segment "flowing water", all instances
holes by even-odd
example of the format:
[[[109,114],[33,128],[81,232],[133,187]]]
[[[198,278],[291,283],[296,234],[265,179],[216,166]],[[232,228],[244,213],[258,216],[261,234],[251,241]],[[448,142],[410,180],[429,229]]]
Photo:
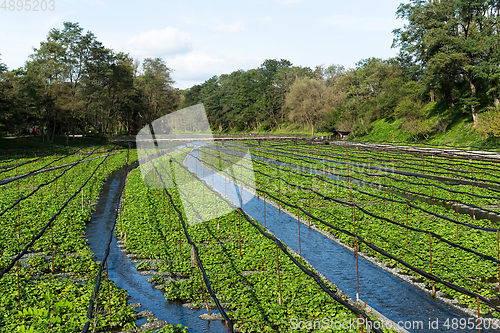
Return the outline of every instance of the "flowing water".
[[[407,329],[412,332],[470,332],[471,330],[453,330],[444,326],[446,320],[469,318],[465,313],[438,299],[433,298],[430,294],[393,275],[359,256],[360,288],[359,297],[391,320],[403,323],[422,323],[423,329]],[[188,326],[190,332],[226,332],[225,326],[220,322],[205,322],[197,317],[205,310],[193,311],[182,307],[180,302],[170,302],[165,299],[162,292],[154,288],[145,280],[149,277],[138,274],[133,263],[117,248],[117,239],[113,236],[108,262],[109,277],[120,287],[126,289],[132,298],[130,302],[141,303],[142,307],[138,311],[149,310],[155,313],[155,317],[173,324],[182,324]],[[349,296],[355,299],[357,290],[356,279],[356,259],[352,252],[317,232],[301,225],[301,253],[304,258]],[[192,172],[211,175],[209,183],[222,193],[232,186],[238,190],[226,194],[229,200],[238,205],[243,196],[245,203],[243,209],[263,225],[265,219],[268,229],[294,250],[298,252],[298,227],[296,219],[289,216],[268,203],[264,209],[264,202],[249,192],[201,165],[195,157],[188,157],[185,162]],[[91,220],[87,227],[86,235],[91,249],[99,260],[102,259],[109,234],[113,225],[123,179],[123,170],[117,170],[110,175],[104,185]],[[439,324],[437,329],[429,328],[429,322],[435,322],[437,318]],[[147,319],[142,319],[135,322],[139,325],[143,324]],[[310,320],[313,318],[297,318],[301,320]]]
[[[200,332],[215,333],[226,332],[226,328],[220,321],[210,322],[204,321],[198,318],[199,315],[206,312],[206,310],[193,311],[182,307],[182,303],[167,301],[161,291],[154,288],[147,280],[150,276],[143,276],[138,273],[131,259],[119,250],[116,237],[113,237],[107,262],[108,264],[109,278],[115,282],[119,287],[125,289],[132,298],[130,302],[143,304],[137,311],[147,310],[152,311],[158,319],[166,321],[171,324],[181,324],[189,327],[189,332],[202,333]],[[120,197],[120,192],[123,182],[123,170],[118,170],[110,174],[102,189],[90,222],[87,226],[86,236],[88,240],[90,248],[99,261],[103,257],[113,224]],[[146,318],[135,321],[139,326],[146,322]]]
[[[441,300],[434,298],[430,294],[384,270],[359,256],[360,288],[359,298],[390,319],[401,324],[411,332],[470,332],[471,330],[452,329],[445,326],[446,320],[450,323],[461,318],[469,319],[467,314],[446,303]],[[237,206],[244,201],[243,209],[251,216],[263,225],[265,220],[269,230],[298,253],[299,248],[298,239],[298,225],[296,219],[280,211],[270,204],[266,203],[238,185],[203,166],[199,161],[199,150],[194,150],[190,156],[185,160],[185,165],[193,172],[200,176],[208,174],[205,180]],[[356,259],[352,252],[314,230],[301,225],[301,255],[320,272],[352,298],[356,299],[357,286]],[[429,328],[430,322],[434,323],[438,319],[438,328]],[[408,328],[415,323],[419,326],[421,322],[423,328],[415,329]],[[297,318],[301,320],[312,320],[312,318]],[[236,189],[227,191],[228,187]]]

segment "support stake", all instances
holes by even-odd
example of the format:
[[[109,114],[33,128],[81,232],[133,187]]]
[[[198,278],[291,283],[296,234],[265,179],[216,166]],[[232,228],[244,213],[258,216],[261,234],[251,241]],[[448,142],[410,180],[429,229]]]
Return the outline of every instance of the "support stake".
[[[179,259],[181,263],[182,261],[182,242],[181,225],[181,216],[179,213],[179,247],[180,255]]]
[[[205,292],[204,285],[200,270],[199,265],[197,260],[196,262],[200,279],[202,291],[206,306],[208,314],[208,315],[212,315],[210,313],[209,305],[206,296]]]
[[[282,293],[281,284],[280,271],[279,254],[278,250],[278,246],[277,242],[275,242],[276,246],[277,265],[278,282],[279,284],[279,305],[282,305]]]
[[[51,267],[52,275],[54,272],[54,255],[53,238],[53,224],[52,220],[50,224],[51,232],[51,250],[52,254],[51,263]]]
[[[311,226],[311,216],[310,218],[311,212],[311,190],[308,190],[308,195],[309,211],[308,221],[309,223],[309,229]]]
[[[111,308],[111,297],[109,285],[109,278],[108,269],[107,260],[105,261],[106,275],[107,283],[108,299],[109,315],[110,317],[112,313]]]
[[[429,237],[430,259],[430,270],[431,274],[433,274],[432,257],[432,246],[431,235],[429,231],[428,235]],[[435,289],[434,282],[435,281],[431,280],[432,288],[432,295],[434,298],[435,294]]]
[[[19,311],[21,314],[21,301],[20,286],[19,269],[19,263],[20,262],[16,261],[17,280],[18,298],[18,303]],[[21,315],[19,318],[19,322],[21,322]]]
[[[301,243],[300,226],[300,210],[298,207],[297,210],[298,214],[297,212],[298,229],[298,233],[299,247],[299,255],[301,255]]]
[[[479,297],[476,297],[477,305],[477,309],[478,327],[479,333],[481,333],[481,323],[480,310],[479,301]]]
[[[238,217],[239,217],[238,221],[239,237],[239,257],[241,260],[241,210],[238,210]],[[500,270],[499,273],[500,275]]]

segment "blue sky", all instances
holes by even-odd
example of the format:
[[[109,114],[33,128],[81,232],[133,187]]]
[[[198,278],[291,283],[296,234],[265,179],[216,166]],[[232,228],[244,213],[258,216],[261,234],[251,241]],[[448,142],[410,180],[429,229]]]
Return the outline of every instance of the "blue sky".
[[[105,46],[117,51],[124,51],[140,61],[146,57],[162,57],[169,67],[174,69],[173,78],[178,88],[187,88],[214,76],[240,69],[246,70],[257,67],[266,59],[288,59],[296,66],[309,66],[338,64],[349,68],[354,67],[359,60],[370,57],[388,58],[397,55],[398,49],[391,49],[393,28],[403,27],[404,21],[395,18],[395,13],[402,0],[354,0],[350,1],[290,0],[255,0],[167,1],[145,0],[137,1],[71,0],[52,0],[53,11],[19,11],[0,8],[0,60],[11,69],[21,67],[41,41],[45,40],[48,32],[52,28],[61,29],[63,21],[78,22],[83,29],[92,31]]]

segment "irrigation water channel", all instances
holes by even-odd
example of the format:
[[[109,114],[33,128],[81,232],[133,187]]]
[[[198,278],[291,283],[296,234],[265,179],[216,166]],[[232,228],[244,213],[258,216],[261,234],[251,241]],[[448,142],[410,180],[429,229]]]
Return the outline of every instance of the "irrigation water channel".
[[[423,329],[413,330],[409,328],[409,332],[446,332],[451,330],[443,325],[447,319],[460,318],[470,318],[465,313],[438,299],[433,298],[430,294],[382,269],[359,256],[360,286],[360,299],[395,322],[423,322]],[[220,322],[206,322],[197,317],[206,310],[193,311],[182,307],[182,303],[166,301],[162,292],[154,288],[147,281],[148,276],[139,275],[130,259],[118,249],[117,238],[113,238],[108,259],[109,277],[120,287],[126,290],[132,298],[131,302],[143,304],[141,310],[148,310],[154,312],[156,318],[175,324],[182,324],[189,327],[189,332],[225,332],[227,328]],[[205,181],[223,194],[228,186],[237,189],[226,194],[228,199],[238,206],[243,199],[243,209],[251,216],[263,225],[265,217],[269,230],[298,253],[297,223],[296,219],[279,210],[267,202],[264,210],[264,202],[245,189],[205,167],[194,156],[188,156],[184,164],[201,178],[205,175]],[[345,293],[355,300],[356,288],[356,263],[354,253],[312,229],[301,227],[301,252],[303,257]],[[99,261],[103,256],[107,239],[114,223],[115,214],[119,201],[119,194],[123,179],[123,170],[117,170],[109,176],[101,191],[95,210],[87,227],[86,235],[90,248]],[[438,319],[439,325],[437,329],[429,329],[429,322]],[[141,319],[135,322],[141,326],[147,319]],[[474,331],[457,329],[452,332],[469,332]],[[314,318],[296,318],[300,320],[311,320]],[[481,331],[500,332],[500,330],[486,330]],[[194,150],[192,155],[197,156],[198,150]]]
[[[392,193],[397,196],[406,200],[424,202],[433,205],[438,205],[451,210],[457,210],[461,214],[465,214],[469,215],[475,219],[486,219],[495,222],[500,222],[500,213],[495,213],[476,208],[474,209],[469,206],[459,204],[457,209],[455,204],[444,199],[445,200],[427,198],[423,196],[412,195],[401,190],[397,190]],[[300,166],[265,157],[257,156],[252,156],[252,159],[258,160],[281,167],[287,167],[298,171],[327,177],[335,181],[348,182],[348,178],[340,175],[333,175],[328,172],[328,166],[325,167],[325,171],[304,166]],[[387,168],[383,168],[379,167],[356,163],[350,163],[351,167],[365,170],[373,170],[382,172],[382,173],[391,175],[398,174],[408,176],[430,179],[436,179],[434,176],[421,173],[416,173]],[[362,180],[353,180],[351,182],[358,185],[381,189],[381,184],[374,185]],[[323,163],[323,162],[336,163],[340,165],[347,165],[347,162],[330,160],[319,158],[309,157],[313,160]],[[485,184],[478,182],[474,182],[474,186],[486,188],[495,188],[500,189],[497,185],[491,184]],[[222,148],[226,153],[243,156],[240,151]],[[449,182],[449,178],[441,177],[436,177],[442,182],[448,184],[457,184]],[[275,153],[285,156],[294,155],[292,154],[281,152]],[[472,182],[464,181],[461,183],[469,185],[473,183]],[[221,149],[221,148],[213,146],[214,149]],[[264,148],[259,150],[267,151]]]
[[[407,330],[411,332],[470,332],[475,330],[453,330],[449,327],[443,326],[448,318],[450,323],[454,318],[471,318],[465,313],[439,299],[433,298],[430,294],[382,269],[364,258],[359,257],[360,287],[359,298],[391,320],[397,323],[423,322],[423,329]],[[220,193],[225,193],[226,197],[237,206],[244,202],[242,209],[264,226],[265,218],[268,230],[279,238],[295,251],[299,251],[298,236],[298,227],[296,219],[258,198],[254,194],[208,168],[202,165],[199,160],[199,149],[195,149],[186,159],[184,163],[187,167]],[[327,278],[353,299],[356,299],[356,260],[354,254],[349,250],[314,230],[306,227],[301,227],[301,255],[305,259]],[[438,319],[438,329],[429,329],[429,323]],[[313,320],[313,318],[297,318],[302,321]],[[500,330],[486,330],[481,331],[500,332]],[[227,191],[231,186],[235,189]]]
[[[116,237],[113,237],[109,255],[107,260],[109,276],[119,287],[125,289],[132,298],[130,302],[139,303],[143,306],[138,311],[147,310],[152,311],[158,319],[166,321],[171,324],[181,324],[189,327],[189,332],[198,333],[217,333],[226,332],[226,327],[219,321],[208,322],[198,318],[199,315],[206,312],[206,310],[195,311],[182,307],[182,303],[167,301],[161,291],[154,288],[147,280],[148,276],[139,275],[134,264],[124,253],[119,250]],[[102,259],[113,224],[120,197],[120,192],[123,182],[123,169],[115,171],[109,175],[102,189],[96,206],[86,230],[86,235],[90,248],[98,260]],[[136,320],[138,326],[145,323],[147,318]]]
[[[277,151],[273,151],[265,148],[251,147],[254,149],[270,153],[272,153],[292,158],[296,157],[301,159],[305,158],[316,161],[319,163],[334,163],[340,165],[345,165],[349,164],[351,168],[358,168],[366,170],[373,170],[383,172],[381,173],[394,174],[436,180],[446,183],[450,183],[451,180],[449,176],[443,176],[427,174],[420,172],[407,171],[391,167],[383,167],[372,165],[353,162],[349,163],[342,161],[334,160],[334,155],[327,159],[320,157],[315,157],[296,154],[296,152],[290,152],[292,153]],[[500,190],[500,183],[483,183],[482,181],[474,180],[460,179],[460,185],[473,185],[477,187],[488,188],[494,190]],[[455,185],[457,180],[455,179]]]

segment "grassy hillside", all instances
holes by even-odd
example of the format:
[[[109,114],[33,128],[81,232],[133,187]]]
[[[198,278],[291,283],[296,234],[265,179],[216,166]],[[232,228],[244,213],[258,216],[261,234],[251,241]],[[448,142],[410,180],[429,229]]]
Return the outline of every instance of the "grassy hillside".
[[[489,138],[484,136],[477,130],[473,126],[473,122],[465,117],[461,117],[448,126],[447,131],[437,131],[425,139],[416,140],[412,135],[402,130],[403,120],[389,121],[385,119],[381,119],[373,122],[373,126],[369,134],[355,138],[356,141],[387,141],[392,142],[421,143],[426,143],[436,145],[465,146],[472,146],[488,148],[500,148],[500,138]]]

